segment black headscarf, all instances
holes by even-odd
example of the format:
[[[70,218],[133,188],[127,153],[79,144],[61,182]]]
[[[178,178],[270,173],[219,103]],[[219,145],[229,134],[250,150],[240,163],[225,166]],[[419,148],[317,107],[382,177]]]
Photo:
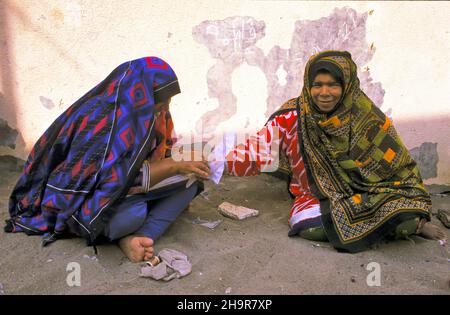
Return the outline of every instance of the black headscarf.
[[[314,81],[314,79],[319,71],[321,70],[325,70],[331,74],[341,85],[343,88],[344,84],[344,76],[341,70],[341,69],[331,62],[323,60],[319,60],[312,65],[310,69],[309,76],[309,80],[312,84]]]

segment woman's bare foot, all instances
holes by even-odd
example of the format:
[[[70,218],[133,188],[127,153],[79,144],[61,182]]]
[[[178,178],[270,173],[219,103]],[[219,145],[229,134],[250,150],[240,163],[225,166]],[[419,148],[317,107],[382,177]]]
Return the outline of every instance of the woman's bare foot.
[[[127,257],[133,262],[139,262],[150,259],[153,255],[153,240],[145,236],[139,235],[130,235],[123,238],[119,240],[119,246]]]
[[[442,240],[446,241],[447,239],[446,233],[441,229],[437,226],[425,220],[420,222],[416,234],[425,238],[433,240]]]

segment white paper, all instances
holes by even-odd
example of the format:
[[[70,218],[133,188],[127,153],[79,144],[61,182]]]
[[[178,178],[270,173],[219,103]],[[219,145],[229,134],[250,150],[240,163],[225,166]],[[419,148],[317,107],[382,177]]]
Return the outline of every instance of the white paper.
[[[230,151],[234,148],[235,144],[236,134],[234,133],[226,133],[224,136],[224,140],[218,143],[215,147],[213,151],[208,158],[211,174],[208,178],[216,184],[219,184],[225,168],[226,157]]]

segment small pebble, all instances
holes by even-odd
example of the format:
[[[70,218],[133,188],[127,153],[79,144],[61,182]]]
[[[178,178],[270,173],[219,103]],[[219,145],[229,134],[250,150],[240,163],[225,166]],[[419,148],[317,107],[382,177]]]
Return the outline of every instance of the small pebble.
[[[47,262],[48,263],[52,262],[54,260],[52,259],[48,259]]]
[[[355,277],[353,275],[351,278],[351,282],[355,283],[356,281]]]
[[[202,276],[204,274],[201,272],[199,272],[199,275]]]
[[[233,288],[229,287],[225,290],[225,294],[230,294],[232,289]]]

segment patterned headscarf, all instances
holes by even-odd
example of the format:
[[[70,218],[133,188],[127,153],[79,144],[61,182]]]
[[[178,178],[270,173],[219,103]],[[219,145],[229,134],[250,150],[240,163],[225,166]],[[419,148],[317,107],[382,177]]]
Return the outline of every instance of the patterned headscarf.
[[[311,57],[306,66],[304,77],[304,84],[301,94],[297,100],[297,106],[299,121],[299,141],[312,192],[321,202],[322,221],[328,237],[336,248],[349,251],[360,251],[391,232],[402,221],[417,216],[430,218],[431,199],[425,189],[418,168],[396,132],[391,122],[360,88],[356,65],[347,51],[325,51]],[[315,64],[324,62],[332,64],[342,72],[344,81],[342,100],[331,114],[319,112],[313,102],[310,91],[312,82],[310,73]]]
[[[101,233],[105,225],[114,213],[114,203],[121,200],[133,183],[143,162],[147,157],[158,134],[160,139],[156,155],[162,155],[171,144],[170,136],[173,126],[169,113],[161,113],[161,119],[157,119],[154,110],[155,103],[163,101],[180,92],[177,78],[173,70],[165,61],[156,57],[146,57],[124,63],[117,67],[108,77],[82,97],[57,118],[36,143],[29,156],[22,173],[10,197],[9,208],[11,219],[7,221],[5,232],[21,232],[44,235],[44,245],[69,232],[85,237],[91,244]]]

